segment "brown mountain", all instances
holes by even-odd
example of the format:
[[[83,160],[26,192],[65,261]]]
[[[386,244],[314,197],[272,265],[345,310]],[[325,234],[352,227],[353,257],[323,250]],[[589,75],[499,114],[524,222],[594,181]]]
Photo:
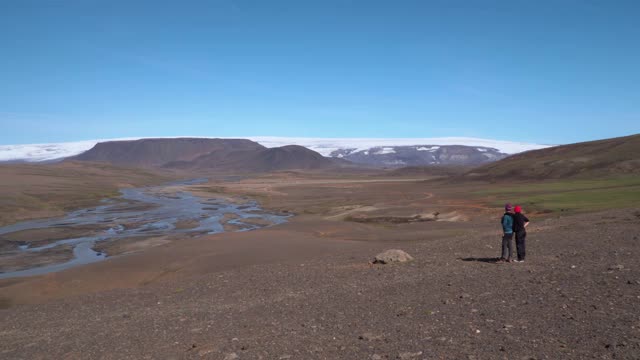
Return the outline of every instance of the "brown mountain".
[[[640,173],[640,134],[628,136],[595,141],[585,142],[530,151],[511,156],[499,161],[476,168],[465,174],[462,178],[471,179],[494,180],[506,179],[542,179],[604,177],[613,175],[636,174]]]
[[[342,160],[323,157],[321,154],[301,146],[292,145],[274,148],[266,148],[251,150],[232,151],[224,153],[216,151],[209,154],[200,156],[192,161],[180,161],[167,163],[164,167],[166,168],[196,170],[208,170],[224,172],[265,172],[283,170],[291,170],[295,169],[306,170],[324,169],[344,166],[349,163]]]
[[[86,152],[68,159],[72,160],[106,162],[117,165],[144,167],[152,167],[161,166],[169,162],[184,161],[191,161],[203,155],[210,154],[214,152],[222,156],[229,153],[239,151],[256,151],[266,149],[261,145],[250,140],[240,139],[212,139],[190,138],[171,138],[169,139],[144,139],[132,141],[116,141],[99,143]]]

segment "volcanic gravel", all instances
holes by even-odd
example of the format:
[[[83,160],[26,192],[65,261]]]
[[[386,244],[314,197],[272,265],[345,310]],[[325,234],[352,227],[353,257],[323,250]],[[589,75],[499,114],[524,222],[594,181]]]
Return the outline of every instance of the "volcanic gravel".
[[[19,305],[0,310],[0,359],[423,359],[640,359],[640,221],[637,210],[619,210],[533,220],[528,238],[526,263],[495,264],[501,246],[496,223],[479,223],[475,232],[421,242],[363,243],[360,248],[307,259],[259,265],[160,282],[131,289],[120,289],[77,296],[35,305]],[[395,247],[406,251],[416,259],[406,264],[376,265],[368,263],[377,252]]]

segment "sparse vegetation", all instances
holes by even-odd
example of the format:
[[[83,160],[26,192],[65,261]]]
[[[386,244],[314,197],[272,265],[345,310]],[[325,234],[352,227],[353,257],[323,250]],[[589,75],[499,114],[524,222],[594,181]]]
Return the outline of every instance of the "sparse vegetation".
[[[167,177],[143,170],[116,167],[111,165],[88,163],[84,164],[72,163],[63,163],[51,165],[6,165],[0,166],[0,225],[4,225],[18,221],[35,218],[57,216],[71,210],[95,205],[103,199],[119,197],[119,188],[130,186],[138,186],[168,181]]]
[[[490,205],[501,206],[506,200],[525,206],[529,211],[533,211],[546,213],[551,212],[583,212],[613,208],[626,208],[637,206],[640,202],[640,177],[623,177],[617,178],[594,180],[565,180],[537,183],[519,183],[511,185],[491,186],[491,189],[475,191],[474,195],[486,200]]]

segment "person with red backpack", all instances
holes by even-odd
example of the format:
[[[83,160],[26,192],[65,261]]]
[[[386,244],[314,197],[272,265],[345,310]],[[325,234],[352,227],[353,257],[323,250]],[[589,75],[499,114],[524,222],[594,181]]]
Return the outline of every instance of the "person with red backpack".
[[[513,216],[513,231],[515,234],[516,244],[517,258],[516,262],[520,263],[525,261],[526,251],[525,240],[526,242],[526,228],[529,223],[529,219],[522,214],[522,207],[518,205],[514,208],[515,213]]]

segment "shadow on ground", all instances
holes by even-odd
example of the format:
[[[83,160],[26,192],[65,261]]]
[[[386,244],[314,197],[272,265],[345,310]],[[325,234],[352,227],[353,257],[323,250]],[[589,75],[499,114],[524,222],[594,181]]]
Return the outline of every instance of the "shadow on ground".
[[[470,262],[476,262],[493,263],[497,263],[498,259],[499,258],[491,257],[469,257],[465,258],[459,258],[460,260]]]

